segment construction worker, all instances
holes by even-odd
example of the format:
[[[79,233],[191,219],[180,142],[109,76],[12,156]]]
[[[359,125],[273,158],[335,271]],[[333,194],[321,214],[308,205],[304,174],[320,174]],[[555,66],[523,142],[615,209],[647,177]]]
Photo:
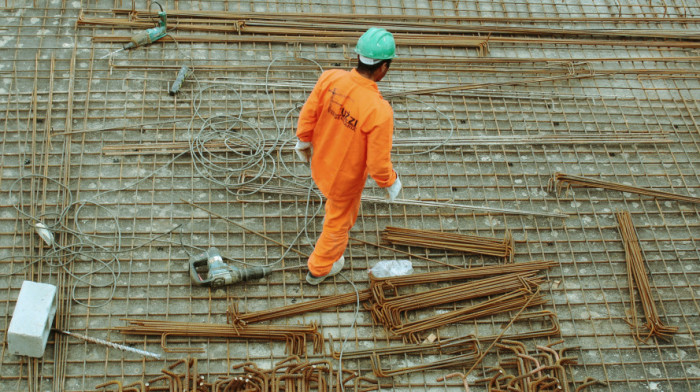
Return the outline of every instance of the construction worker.
[[[393,133],[393,112],[389,103],[383,99],[376,84],[385,76],[395,55],[395,42],[392,34],[385,29],[373,27],[367,30],[358,40],[355,51],[358,55],[357,67],[350,71],[335,69],[324,71],[300,112],[296,134],[298,138],[295,149],[300,159],[311,164],[312,178],[326,198],[323,230],[307,263],[309,270],[305,278],[309,284],[316,285],[341,271],[344,264],[343,254],[347,245],[350,230],[356,221],[360,206],[361,196],[368,174],[372,177],[378,186],[386,189],[388,201],[394,201],[401,189],[401,182],[393,168],[390,155]]]

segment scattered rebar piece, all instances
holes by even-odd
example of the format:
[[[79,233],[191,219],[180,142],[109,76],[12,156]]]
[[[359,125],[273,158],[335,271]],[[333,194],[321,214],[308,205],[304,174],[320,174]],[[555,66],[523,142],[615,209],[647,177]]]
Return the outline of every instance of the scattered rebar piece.
[[[330,362],[325,360],[305,361],[294,355],[276,363],[272,369],[264,369],[257,367],[254,363],[248,362],[233,366],[234,371],[242,369],[243,373],[237,373],[231,376],[222,378],[214,384],[212,392],[221,392],[226,391],[239,392],[308,392],[312,391],[325,392],[348,390],[352,387],[356,389],[368,380],[362,377],[358,378],[356,373],[348,370],[335,370]],[[347,385],[354,379],[353,385]],[[372,385],[377,382],[375,380],[371,380]]]
[[[500,349],[513,354],[513,358],[505,358],[499,365],[489,370],[495,372],[492,377],[477,380],[476,383],[487,383],[488,392],[515,391],[513,392],[556,391],[570,392],[574,382],[570,379],[564,366],[577,364],[577,357],[566,357],[564,353],[572,348],[553,349],[552,347],[563,342],[562,340],[543,346],[537,346],[537,354],[529,354],[527,348],[522,343],[508,340],[503,340],[495,345]],[[598,382],[591,378],[587,378],[575,391],[581,391],[585,388]],[[506,369],[513,369],[514,373],[506,371]]]
[[[491,343],[474,362],[470,368],[466,372],[462,377],[466,388],[468,388],[466,380],[466,377],[476,368],[495,345],[499,343],[499,342],[508,330],[515,322],[535,298],[540,292],[540,286],[537,289],[516,313],[506,326],[502,330],[494,339]]]
[[[227,314],[228,318],[230,324],[237,324],[244,325],[284,317],[288,317],[309,312],[319,311],[327,308],[340,306],[357,303],[358,297],[360,302],[366,301],[371,298],[371,291],[368,289],[355,292],[335,295],[289,305],[254,312],[240,313],[236,304],[234,303],[229,306]]]
[[[557,316],[553,312],[545,310],[521,314],[515,321],[526,321],[531,324],[540,319],[544,322],[548,322],[550,326],[545,326],[538,330],[528,330],[524,332],[507,334],[500,336],[500,338],[511,340],[521,340],[552,336],[560,336],[561,330]],[[499,335],[491,335],[487,336],[476,336],[482,342],[494,341],[499,338]]]
[[[189,358],[180,360],[162,370],[162,375],[151,379],[145,382],[139,381],[123,386],[121,380],[114,380],[96,386],[95,388],[100,389],[113,385],[117,386],[117,392],[153,392],[158,391],[181,392],[191,391],[189,392],[211,391],[212,384],[205,382],[204,377],[198,374],[197,358]],[[184,370],[180,371],[176,369],[182,366],[184,364]]]
[[[575,389],[575,392],[581,392],[586,388],[595,385],[607,386],[607,383],[604,382],[600,380],[591,377],[587,377],[585,381]]]
[[[630,213],[626,211],[615,212],[624,245],[630,295],[630,306],[633,318],[630,324],[633,329],[636,339],[642,342],[646,342],[652,335],[663,339],[670,339],[672,335],[676,333],[679,328],[664,325],[660,318],[651,292],[651,288],[645,267],[640,245],[631,217]],[[637,321],[637,317],[634,290],[635,285],[639,294],[646,321],[644,325],[649,331],[647,337],[642,337],[640,331],[640,326]]]
[[[416,246],[437,249],[453,250],[468,253],[479,254],[504,258],[506,262],[512,262],[514,243],[511,232],[506,229],[505,238],[501,240],[486,237],[466,235],[457,233],[449,233],[440,231],[411,229],[405,228],[387,226],[382,233],[382,240],[395,245]]]
[[[548,190],[551,191],[555,190],[560,191],[564,188],[572,186],[606,189],[629,193],[640,194],[657,198],[674,200],[693,203],[700,203],[700,197],[687,196],[674,193],[620,184],[618,183],[585,177],[565,174],[557,172],[548,184]]]
[[[95,386],[99,389],[116,386],[118,392],[153,392],[157,391],[182,392],[330,392],[353,388],[357,390],[364,384],[376,385],[376,380],[371,380],[364,377],[357,377],[357,373],[346,370],[334,370],[332,364],[328,361],[305,361],[296,356],[291,356],[276,363],[273,369],[262,369],[250,361],[232,366],[235,374],[226,376],[221,376],[212,383],[206,381],[204,377],[198,373],[197,358],[189,358],[177,361],[161,371],[162,375],[152,378],[145,382],[137,382],[124,386],[118,379]]]
[[[323,348],[323,338],[315,324],[291,326],[287,325],[253,325],[237,326],[226,324],[195,323],[137,319],[124,319],[128,324],[127,326],[112,328],[123,334],[161,336],[164,343],[166,336],[205,337],[216,337],[230,339],[245,339],[278,340],[285,341],[288,354],[303,355],[306,351],[307,338],[313,342],[314,352],[321,352]]]
[[[391,377],[418,371],[422,371],[450,367],[461,367],[471,365],[479,356],[479,352],[476,352],[447,357],[443,359],[432,360],[419,365],[409,366],[401,368],[388,370],[382,367],[380,355],[373,355],[370,357],[374,374],[378,377]]]
[[[437,379],[436,381],[441,382],[448,379],[456,377],[458,377],[462,380],[464,388],[465,388],[465,392],[470,392],[470,390],[467,379],[467,376],[462,373],[451,373]]]

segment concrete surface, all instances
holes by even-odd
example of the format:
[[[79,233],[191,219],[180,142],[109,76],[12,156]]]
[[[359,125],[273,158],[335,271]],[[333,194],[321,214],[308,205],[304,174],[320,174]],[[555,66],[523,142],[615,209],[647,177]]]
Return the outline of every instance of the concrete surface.
[[[183,202],[189,200],[285,244],[295,240],[307,254],[321,230],[322,212],[317,199],[275,194],[240,194],[235,187],[241,176],[282,176],[271,185],[309,187],[308,168],[295,162],[289,142],[282,153],[266,153],[259,140],[292,141],[297,112],[321,70],[301,57],[313,59],[324,67],[351,67],[352,46],[331,44],[159,43],[99,60],[119,45],[93,41],[94,36],[129,35],[135,30],[76,25],[77,16],[112,18],[114,8],[131,8],[131,3],[95,1],[7,1],[0,4],[0,104],[1,118],[0,289],[0,334],[6,331],[23,280],[34,280],[58,286],[57,327],[154,352],[163,352],[158,337],[123,336],[110,328],[124,325],[123,317],[224,323],[227,306],[234,301],[245,312],[368,287],[367,270],[379,260],[406,256],[355,243],[346,250],[346,271],[317,288],[304,284],[304,258],[293,252],[283,256],[282,247]],[[691,391],[700,377],[700,215],[696,205],[582,187],[561,194],[547,191],[548,181],[557,170],[700,197],[700,115],[697,49],[636,46],[490,43],[488,58],[560,59],[565,62],[479,63],[474,50],[444,47],[399,47],[399,58],[380,88],[384,93],[462,84],[501,83],[448,93],[392,98],[397,138],[465,136],[546,136],[579,133],[597,135],[662,132],[671,141],[633,144],[510,144],[443,146],[427,153],[425,149],[395,149],[393,159],[404,185],[402,198],[570,214],[567,219],[366,203],[350,235],[374,243],[386,224],[502,238],[507,228],[515,238],[516,261],[555,260],[560,266],[548,272],[543,289],[560,321],[565,346],[579,346],[578,365],[569,367],[573,381],[594,377],[609,383],[594,390],[627,391]],[[301,2],[163,2],[165,9],[279,13],[296,12],[399,15],[446,16],[512,18],[576,18],[627,17],[668,18],[668,22],[511,22],[511,26],[575,29],[641,29],[698,32],[698,2],[553,2],[529,1],[405,1]],[[162,362],[53,334],[42,359],[26,361],[3,350],[0,362],[0,389],[10,391],[84,391],[109,380],[146,381],[186,354],[168,353]],[[635,342],[627,321],[630,303],[624,253],[613,212],[620,208],[632,212],[661,318],[680,329],[671,341]],[[171,337],[169,346],[206,348],[198,357],[201,371],[210,381],[231,372],[231,366],[248,360],[267,368],[287,356],[282,344]],[[186,264],[191,254],[216,245],[229,260],[286,268],[264,280],[210,291],[190,284]],[[349,306],[274,322],[291,324],[317,322],[325,336],[348,337],[345,350],[395,344],[364,310]],[[169,146],[167,155],[120,148],[126,145],[180,142],[226,134],[256,153],[249,156],[216,153],[217,166],[206,166],[210,153],[177,155],[181,150]],[[396,391],[461,391],[460,380],[436,381],[439,376],[464,369],[445,369],[380,380]],[[441,338],[471,333],[498,334],[510,315],[440,329]],[[499,262],[488,257],[399,248],[456,265],[477,266]],[[37,216],[54,230],[58,244],[72,252],[52,253],[29,224]],[[196,72],[175,98],[166,93],[180,66],[190,64]],[[522,79],[565,75],[570,70],[579,74],[601,72],[596,77],[511,84]],[[489,355],[468,380],[473,382],[505,355]],[[371,377],[370,361],[344,361],[343,366]],[[416,272],[439,270],[445,267],[413,258]],[[368,179],[367,195],[383,195]],[[212,128],[206,120],[214,117],[225,120]],[[403,358],[391,365],[414,363],[417,358]],[[544,339],[527,343],[529,347],[549,342]]]

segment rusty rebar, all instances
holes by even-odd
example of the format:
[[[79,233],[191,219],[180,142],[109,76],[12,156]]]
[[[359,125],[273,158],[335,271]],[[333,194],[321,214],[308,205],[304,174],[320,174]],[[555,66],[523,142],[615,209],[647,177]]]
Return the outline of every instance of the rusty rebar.
[[[650,196],[656,198],[667,199],[692,203],[700,203],[700,197],[687,196],[670,192],[662,191],[646,188],[627,185],[617,183],[593,178],[571,175],[557,172],[549,182],[548,189],[551,191],[555,190],[560,191],[565,188],[573,186],[604,189]]]
[[[397,335],[407,335],[407,340],[420,343],[421,339],[417,334],[428,330],[437,328],[446,325],[489,316],[501,313],[520,309],[524,306],[528,307],[542,305],[548,303],[541,294],[532,294],[529,290],[523,289],[519,289],[479,303],[461,308],[453,311],[429,317],[416,321],[403,323],[403,324],[390,330]]]
[[[371,302],[367,306],[375,322],[382,324],[386,330],[398,335],[411,342],[420,342],[419,333],[451,323],[482,317],[520,308],[525,302],[530,306],[542,304],[546,302],[540,294],[533,295],[531,291],[543,282],[543,278],[536,277],[537,272],[552,267],[552,262],[530,262],[424,274],[415,274],[404,276],[381,278],[371,277],[370,288],[372,292]],[[466,306],[453,311],[428,317],[410,322],[406,321],[408,312],[420,309],[433,308],[440,305],[491,296],[501,295],[470,306]],[[405,286],[420,287],[429,283],[446,282],[477,277],[486,277],[464,283],[453,284],[441,288],[419,292],[399,293],[398,289]]]
[[[489,237],[477,236],[431,230],[422,230],[387,226],[382,232],[381,240],[396,245],[415,246],[429,248],[451,250],[468,253],[479,254],[503,258],[508,262],[512,261],[514,244],[512,234],[507,229],[503,240],[494,239]]]
[[[661,320],[653,298],[648,276],[646,271],[639,241],[629,212],[625,211],[620,211],[615,213],[618,223],[624,246],[630,296],[630,306],[632,311],[633,319],[630,324],[633,329],[636,339],[642,342],[646,342],[652,335],[667,340],[678,331],[678,327],[673,327],[665,325]],[[644,325],[649,331],[649,334],[643,338],[640,333],[640,326],[637,321],[634,291],[635,285],[639,294],[646,321]]]
[[[374,355],[380,355],[384,356],[389,355],[407,354],[416,355],[439,354],[449,354],[469,352],[474,352],[478,351],[479,340],[474,335],[469,335],[454,338],[444,339],[430,343],[426,343],[418,345],[412,344],[408,344],[397,346],[393,346],[350,351],[342,351],[342,359],[348,359],[369,358]],[[333,338],[331,335],[328,339],[331,355],[335,359],[341,359],[341,352],[335,351]]]
[[[332,307],[337,307],[356,303],[359,295],[359,302],[368,301],[371,297],[371,291],[369,289],[356,292],[335,295],[297,303],[288,305],[254,312],[243,313],[239,313],[237,304],[233,303],[228,307],[228,319],[230,324],[237,324],[244,325],[284,317],[288,317],[305,313],[318,311]]]
[[[307,361],[293,355],[276,363],[272,369],[264,369],[251,362],[240,363],[232,366],[236,374],[218,377],[213,383],[207,382],[203,375],[199,375],[196,358],[190,358],[182,359],[161,370],[162,374],[145,382],[136,382],[123,387],[120,380],[109,381],[96,386],[97,389],[116,386],[119,392],[153,392],[157,391],[178,392],[309,392],[313,391],[324,392],[331,392],[343,390],[351,380],[356,379],[355,386],[367,383],[376,384],[377,380],[372,380],[365,377],[358,377],[356,372],[345,370],[342,373],[333,369],[332,363],[326,360]]]
[[[513,356],[509,358],[505,358],[500,361],[499,365],[488,370],[496,372],[492,377],[476,380],[476,383],[487,383],[487,391],[492,392],[512,391],[521,392],[546,391],[557,391],[570,392],[574,383],[568,376],[564,365],[574,365],[578,362],[575,357],[564,357],[562,353],[570,348],[564,348],[555,351],[551,346],[562,343],[563,339],[546,346],[537,346],[537,353],[529,353],[524,344],[504,339],[495,345],[501,349],[510,352]],[[575,390],[578,392],[589,386],[601,382],[589,377]],[[513,369],[512,373],[505,369]],[[463,374],[465,378],[470,372]]]
[[[305,353],[307,340],[312,340],[314,352],[321,352],[323,348],[323,337],[318,331],[316,324],[306,325],[253,325],[235,326],[228,324],[195,323],[137,319],[124,319],[128,326],[112,328],[123,334],[155,336],[213,337],[232,339],[252,339],[285,341],[287,352],[301,355]]]
[[[488,43],[551,43],[560,44],[671,47],[697,48],[697,33],[677,30],[621,29],[584,29],[511,26],[510,22],[498,25],[442,23],[419,21],[389,21],[382,17],[368,16],[361,20],[349,20],[347,16],[334,18],[324,14],[316,18],[306,15],[247,13],[210,13],[199,11],[184,12],[176,10],[168,13],[170,26],[185,31],[231,33],[236,39],[257,37],[271,41],[280,38],[286,38],[288,43],[305,39],[314,39],[318,42],[353,43],[363,31],[377,23],[391,27],[397,43],[403,46],[433,45],[446,46],[458,44],[478,48],[480,56],[486,54]],[[86,18],[81,13],[77,25],[100,25],[143,28],[150,27],[155,13],[145,10],[128,10],[128,19],[108,18]],[[548,18],[548,23],[556,22],[559,18]]]

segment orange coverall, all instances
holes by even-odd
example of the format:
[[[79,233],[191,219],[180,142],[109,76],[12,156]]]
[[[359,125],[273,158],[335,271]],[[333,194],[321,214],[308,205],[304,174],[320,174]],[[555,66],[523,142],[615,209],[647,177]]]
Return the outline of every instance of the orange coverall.
[[[318,277],[328,275],[334,262],[342,256],[347,245],[350,230],[356,221],[360,206],[361,196],[368,174],[374,179],[378,186],[383,188],[391,186],[397,178],[390,159],[393,133],[393,111],[389,103],[382,98],[375,82],[362,76],[354,68],[351,72],[337,69],[323,72],[300,112],[296,134],[299,140],[312,143],[313,151],[311,162],[312,178],[326,198],[323,230],[308,261],[308,267],[312,274]]]

